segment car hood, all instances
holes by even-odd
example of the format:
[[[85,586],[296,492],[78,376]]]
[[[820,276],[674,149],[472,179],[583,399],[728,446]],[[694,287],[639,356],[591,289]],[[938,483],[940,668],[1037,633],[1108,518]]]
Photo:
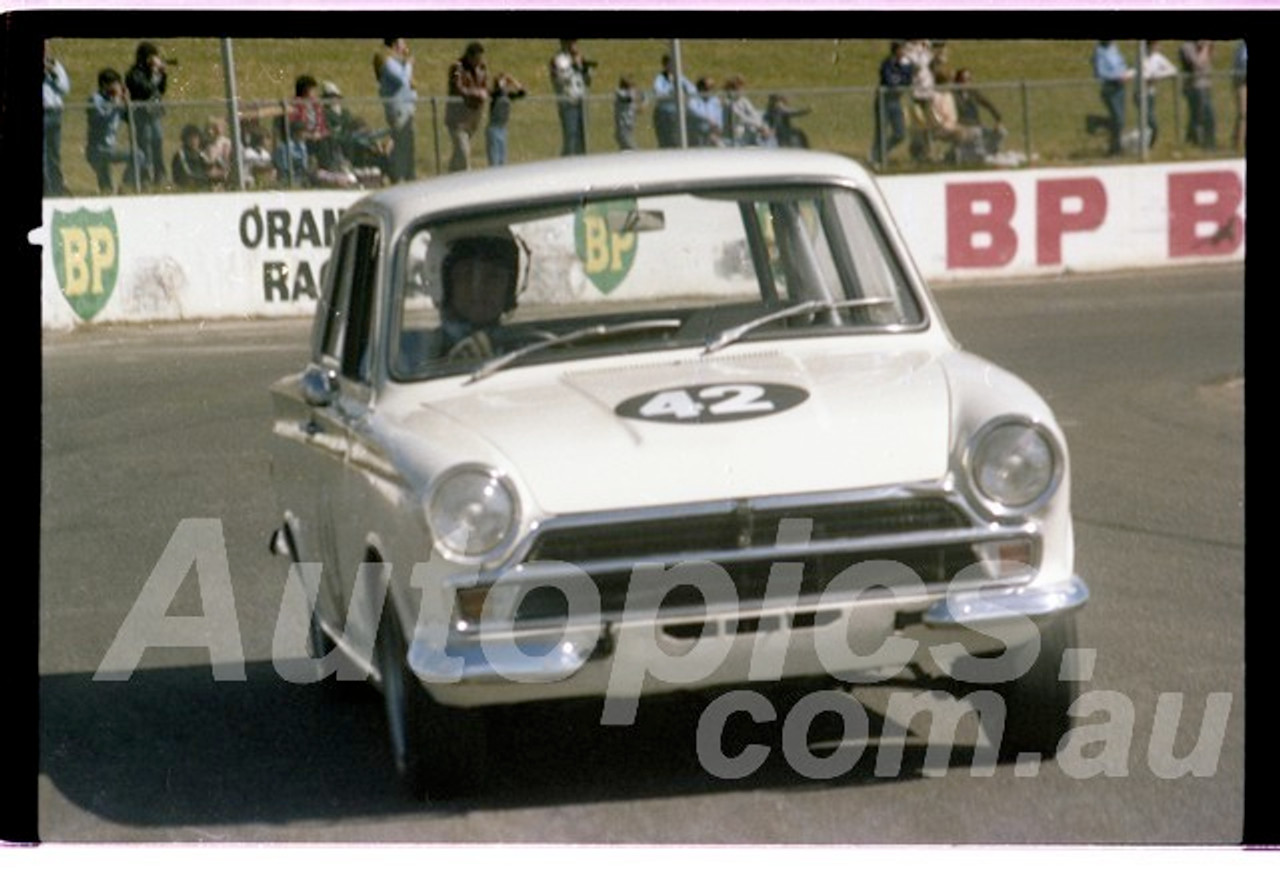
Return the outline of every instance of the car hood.
[[[419,404],[413,415],[420,423],[449,421],[488,445],[541,513],[557,514],[773,494],[789,494],[935,480],[946,474],[950,449],[950,401],[947,377],[935,354],[923,351],[835,353],[828,351],[729,353],[665,363],[635,363],[565,368],[537,367],[505,372]]]

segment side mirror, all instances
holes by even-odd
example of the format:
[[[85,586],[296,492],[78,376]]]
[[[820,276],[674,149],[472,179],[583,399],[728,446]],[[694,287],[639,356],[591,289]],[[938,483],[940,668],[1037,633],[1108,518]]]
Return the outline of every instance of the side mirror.
[[[335,371],[312,364],[307,367],[302,376],[301,385],[302,394],[308,405],[315,407],[322,407],[330,405],[338,393],[338,383]]]

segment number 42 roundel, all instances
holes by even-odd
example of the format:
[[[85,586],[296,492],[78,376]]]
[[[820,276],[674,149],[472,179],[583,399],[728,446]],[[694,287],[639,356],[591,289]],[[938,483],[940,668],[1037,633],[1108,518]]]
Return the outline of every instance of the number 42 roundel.
[[[805,390],[788,385],[772,383],[719,383],[665,389],[628,398],[615,407],[616,413],[623,417],[654,422],[698,424],[737,421],[781,412],[799,405],[810,396]]]

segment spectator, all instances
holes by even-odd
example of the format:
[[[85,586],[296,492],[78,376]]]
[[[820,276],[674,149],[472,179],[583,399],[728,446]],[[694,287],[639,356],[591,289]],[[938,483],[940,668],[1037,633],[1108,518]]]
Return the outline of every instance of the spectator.
[[[694,85],[682,73],[677,81],[670,55],[663,55],[662,60],[662,69],[655,78],[652,92],[655,99],[653,117],[653,124],[659,148],[672,148],[681,146],[680,125],[684,104],[697,92]]]
[[[1237,152],[1243,153],[1246,149],[1247,77],[1247,42],[1241,38],[1235,49],[1232,64],[1232,81],[1234,90],[1235,112],[1235,121],[1233,129],[1233,145]]]
[[[1093,73],[1100,86],[1100,96],[1107,112],[1105,124],[1108,134],[1108,155],[1115,156],[1122,152],[1121,140],[1125,124],[1125,86],[1135,73],[1129,66],[1113,40],[1098,40],[1093,55]],[[1096,121],[1091,120],[1088,126],[1091,133],[1096,128]]]
[[[306,144],[308,156],[326,168],[339,168],[342,161],[336,157],[336,143],[332,138],[320,93],[320,85],[312,75],[305,74],[298,77],[295,83],[295,97],[289,106],[288,121],[302,123],[301,138]]]
[[[715,80],[707,76],[698,80],[695,93],[689,98],[688,105],[690,129],[690,144],[696,146],[724,146],[724,109],[722,99],[715,93],[716,85]]]
[[[342,158],[349,164],[359,182],[367,186],[380,186],[390,175],[390,132],[386,129],[375,131],[371,129],[365,120],[350,113],[342,103],[343,96],[339,86],[330,80],[321,83],[321,98],[324,105],[325,118],[331,135]]]
[[[126,115],[126,89],[121,75],[113,69],[107,68],[98,73],[98,90],[90,97],[87,112],[86,158],[96,175],[99,192],[106,194],[114,194],[112,164],[126,162],[126,182],[135,182],[140,179],[143,160],[142,153],[134,147],[122,148],[118,141],[119,128]]]
[[[904,92],[913,83],[913,65],[907,54],[907,44],[902,41],[893,41],[890,45],[889,55],[881,62],[879,73],[879,87],[876,98],[875,136],[871,154],[872,163],[880,165],[891,150],[906,139],[906,122],[902,99]],[[887,126],[888,132],[887,137],[884,130]]]
[[[1146,41],[1146,53],[1142,61],[1142,75],[1145,92],[1147,141],[1148,148],[1154,146],[1158,130],[1156,110],[1157,82],[1178,76],[1176,66],[1158,49],[1160,41],[1156,40]],[[1140,107],[1142,103],[1143,93],[1135,91],[1135,105]]]
[[[961,126],[977,129],[979,136],[979,148],[982,157],[1000,154],[1002,141],[1007,132],[1002,122],[1002,117],[997,107],[978,89],[972,86],[972,71],[967,68],[962,68],[957,71],[952,92],[957,111],[958,122]],[[982,117],[983,110],[990,114],[991,124],[984,124]]]
[[[409,46],[405,38],[387,38],[383,41],[386,48],[379,70],[379,95],[384,101],[384,109],[392,140],[390,165],[392,181],[397,183],[416,178],[414,140],[414,116],[417,94],[413,84],[413,62]]]
[[[48,40],[44,44],[44,73],[42,89],[43,109],[43,195],[51,197],[63,195],[66,191],[61,165],[62,122],[65,97],[70,93],[71,84],[63,64],[49,53]]]
[[[206,155],[206,146],[203,132],[197,124],[188,124],[183,127],[181,134],[181,144],[171,162],[172,181],[175,186],[185,190],[205,190],[225,182],[226,169],[211,163]]]
[[[304,137],[304,124],[300,121],[286,121],[283,126],[288,129],[285,138],[277,141],[273,157],[277,182],[291,186],[309,186],[312,182],[311,174],[312,164]]]
[[[637,146],[635,135],[635,131],[639,110],[645,102],[645,93],[636,87],[633,79],[628,75],[623,75],[620,79],[614,95],[614,125],[615,137],[619,150],[635,150]]]
[[[982,130],[980,126],[961,124],[956,98],[951,88],[951,77],[943,68],[935,68],[933,75],[934,90],[930,108],[931,124],[931,135],[950,145],[946,155],[949,161],[964,163],[980,158],[982,154]]]
[[[505,165],[507,161],[508,149],[507,131],[512,101],[526,96],[526,88],[516,79],[505,72],[500,74],[495,78],[490,94],[490,107],[488,124],[486,128],[486,155],[489,166],[498,166]]]
[[[233,148],[230,138],[226,136],[226,125],[224,120],[217,116],[210,116],[207,120],[203,135],[204,141],[204,155],[206,160],[210,165],[220,169],[225,173],[230,173],[233,162]]]
[[[137,45],[134,66],[126,73],[125,84],[132,111],[137,144],[142,153],[143,162],[141,172],[143,182],[159,185],[165,181],[165,165],[162,122],[164,111],[162,103],[167,87],[166,63],[157,47],[149,42],[142,42]]]
[[[1208,149],[1216,149],[1216,130],[1212,91],[1212,57],[1213,41],[1209,40],[1185,41],[1179,50],[1183,75],[1183,92],[1188,104],[1188,122],[1186,134],[1186,142]]]
[[[792,120],[810,113],[808,108],[795,108],[790,105],[787,97],[779,94],[774,94],[769,97],[764,115],[766,124],[775,132],[778,145],[803,148],[809,148],[809,141],[806,133],[792,124]]]
[[[913,159],[920,160],[926,159],[931,155],[930,136],[932,128],[932,105],[935,89],[934,67],[935,55],[933,42],[924,38],[905,42],[905,53],[911,64],[912,83],[909,127],[910,135],[910,153]]]
[[[558,100],[557,106],[562,134],[562,156],[579,155],[586,153],[585,118],[585,100],[591,77],[591,70],[596,64],[592,61],[586,60],[580,50],[576,39],[561,39],[559,51],[551,58],[549,66],[551,83]]]
[[[275,170],[270,143],[270,138],[258,119],[242,118],[241,135],[242,143],[241,156],[244,168],[241,173],[242,184],[246,187],[253,187],[262,181],[273,179]]]
[[[742,91],[745,86],[745,79],[740,75],[734,75],[725,82],[725,129],[731,146],[776,146],[776,138],[771,128],[765,123],[763,115]]]
[[[449,69],[447,91],[449,96],[445,113],[445,125],[451,139],[452,153],[448,168],[450,172],[467,170],[470,166],[471,140],[482,120],[485,103],[489,96],[488,76],[482,43],[472,41],[466,47],[463,55],[452,63]]]

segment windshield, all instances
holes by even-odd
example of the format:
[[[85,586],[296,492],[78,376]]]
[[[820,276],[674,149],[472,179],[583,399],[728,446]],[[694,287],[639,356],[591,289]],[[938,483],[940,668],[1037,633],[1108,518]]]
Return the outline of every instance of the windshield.
[[[715,351],[741,341],[900,330],[923,323],[923,312],[864,197],[852,190],[826,186],[632,196],[508,211],[501,214],[424,225],[409,232],[403,244],[403,273],[392,318],[391,373],[399,380],[471,373],[471,382],[510,367],[578,357],[687,348]]]

